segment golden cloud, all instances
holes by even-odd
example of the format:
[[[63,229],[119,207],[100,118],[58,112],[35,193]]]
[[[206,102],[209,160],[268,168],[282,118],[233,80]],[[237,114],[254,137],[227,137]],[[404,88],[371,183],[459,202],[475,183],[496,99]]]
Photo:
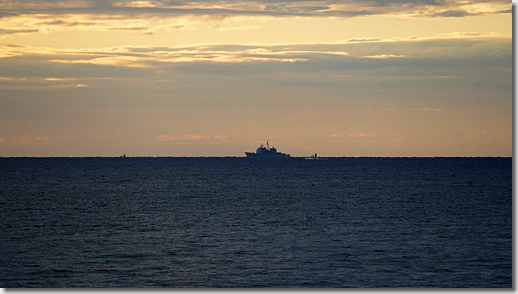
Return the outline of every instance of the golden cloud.
[[[406,56],[402,55],[386,54],[378,54],[380,55],[363,56],[363,58],[379,59],[396,58],[402,58]]]
[[[173,29],[188,30],[193,29],[193,24],[228,20],[261,19],[265,20],[277,18],[295,17],[316,18],[341,18],[377,16],[394,16],[400,18],[410,17],[414,18],[465,17],[485,15],[508,14],[512,13],[512,3],[505,0],[489,1],[435,1],[434,5],[428,5],[428,1],[402,0],[393,1],[383,0],[364,1],[342,0],[330,2],[326,0],[302,1],[181,1],[138,1],[112,0],[103,1],[106,5],[102,6],[96,1],[62,1],[44,0],[10,1],[0,1],[1,23],[0,36],[41,33],[46,34],[53,31],[74,30],[87,30],[96,31],[121,30],[147,34],[152,34],[160,30],[169,30]],[[216,28],[219,32],[257,29],[261,26],[237,26]],[[377,40],[370,38],[354,38],[344,42],[368,42]],[[165,27],[159,22],[168,22]]]

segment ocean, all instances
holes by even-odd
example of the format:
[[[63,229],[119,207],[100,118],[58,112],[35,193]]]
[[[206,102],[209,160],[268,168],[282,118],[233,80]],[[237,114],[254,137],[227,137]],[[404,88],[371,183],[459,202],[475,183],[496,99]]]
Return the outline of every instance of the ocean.
[[[329,158],[321,160],[288,159],[282,160],[253,160],[239,157],[201,158],[155,157],[128,157],[124,158],[0,158],[0,223],[2,231],[0,246],[0,287],[5,288],[364,288],[512,288],[512,158]]]

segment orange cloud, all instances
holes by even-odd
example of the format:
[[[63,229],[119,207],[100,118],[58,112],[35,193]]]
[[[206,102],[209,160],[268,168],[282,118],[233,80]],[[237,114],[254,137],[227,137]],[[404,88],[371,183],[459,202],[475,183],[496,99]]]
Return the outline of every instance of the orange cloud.
[[[78,80],[75,78],[45,78],[45,80],[50,81],[69,81]]]
[[[353,138],[361,137],[365,137],[368,135],[364,134],[360,134],[356,133],[355,134],[351,134],[347,136]]]
[[[219,140],[224,140],[228,138],[228,136],[220,135],[214,135],[214,139],[215,138]]]
[[[0,77],[0,81],[23,81],[27,79],[25,77],[21,78],[17,78],[5,77]]]
[[[24,137],[18,136],[20,137],[17,137],[18,142],[22,144],[23,145],[27,145],[36,144],[40,142],[47,142],[51,140],[49,138],[41,137],[31,137],[33,138]]]

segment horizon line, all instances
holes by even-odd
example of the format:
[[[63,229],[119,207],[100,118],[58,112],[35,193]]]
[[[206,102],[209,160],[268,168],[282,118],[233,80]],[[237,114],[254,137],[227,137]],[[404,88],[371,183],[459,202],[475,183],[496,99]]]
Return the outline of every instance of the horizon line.
[[[234,156],[228,155],[230,156],[0,156],[0,159],[27,158],[248,158],[245,156]],[[496,155],[492,156],[319,156],[318,158],[324,159],[325,158],[331,159],[344,158],[513,158],[513,156],[507,156]],[[292,156],[290,157],[280,159],[303,159],[308,156]],[[280,160],[278,159],[254,159],[249,160],[258,161],[263,161]]]

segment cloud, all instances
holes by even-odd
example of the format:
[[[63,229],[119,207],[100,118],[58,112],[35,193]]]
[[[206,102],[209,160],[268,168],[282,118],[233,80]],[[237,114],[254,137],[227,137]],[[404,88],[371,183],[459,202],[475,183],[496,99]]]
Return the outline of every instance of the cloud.
[[[432,1],[396,0],[378,1],[342,0],[332,1],[324,0],[302,1],[266,0],[250,1],[205,1],[169,1],[165,0],[147,1],[130,1],[126,0],[100,1],[81,1],[28,0],[24,1],[4,1],[0,3],[1,17],[7,18],[18,15],[79,15],[102,16],[115,16],[127,19],[186,17],[221,19],[244,16],[249,17],[267,16],[272,17],[350,17],[376,15],[396,15],[400,17],[464,17],[469,16],[507,13],[511,13],[511,2],[502,0],[458,1]]]
[[[343,41],[338,41],[338,43],[350,43],[367,42],[374,42],[381,41],[380,39],[376,38],[353,38]]]
[[[104,1],[74,0],[65,1],[43,0],[33,0],[17,1],[7,0],[0,2],[0,19],[1,23],[0,36],[41,33],[46,34],[54,31],[77,30],[102,31],[123,31],[151,35],[163,30],[192,30],[199,23],[252,19],[268,19],[292,17],[302,18],[343,18],[375,16],[392,16],[400,18],[435,18],[468,17],[512,13],[511,2],[502,0],[458,1],[414,1],[408,0],[374,1],[344,0],[331,1],[325,0],[301,1],[265,0],[251,1],[205,1],[168,1],[164,0],[148,1],[108,0]],[[221,32],[226,32],[258,29],[262,26],[232,26],[216,28]],[[379,40],[372,38],[353,38],[343,42],[374,42]]]
[[[0,81],[24,81],[27,79],[25,78],[20,78],[4,77],[0,77]]]
[[[364,58],[379,59],[396,58],[402,58],[406,56],[402,55],[386,54],[385,54],[378,54],[380,55],[364,56],[362,57]]]
[[[458,9],[460,10],[448,10],[434,13],[429,16],[432,17],[462,17],[478,15],[477,13],[470,13],[465,10]]]
[[[371,133],[367,134],[361,133],[355,133],[347,135],[347,137],[354,138],[360,138],[376,136],[380,135],[380,133]]]
[[[122,31],[146,34],[153,34],[161,30],[167,31],[176,30],[193,30],[192,26],[187,25],[185,20],[179,19],[171,19],[169,24],[163,25],[158,22],[154,22],[155,19],[148,15],[140,17],[132,15],[126,16],[102,14],[83,14],[79,13],[63,14],[26,14],[0,19],[2,26],[0,30],[0,36],[17,35],[25,35],[35,33],[41,33],[46,34],[56,31],[78,30],[99,31]]]
[[[30,137],[18,136],[16,139],[16,141],[23,145],[31,145],[40,143],[49,142],[50,140],[49,138],[37,136],[38,137]]]
[[[35,23],[35,25],[42,26],[62,26],[67,27],[88,26],[92,26],[96,24],[96,22],[87,22],[71,21],[73,22],[68,21],[64,21],[60,19],[54,19],[56,20],[46,21],[40,21]]]
[[[52,81],[74,81],[78,79],[76,78],[45,78],[45,80]]]
[[[104,80],[107,78],[56,78],[34,77],[23,77],[19,78],[7,77],[0,77],[0,89],[56,89],[85,88],[91,86],[85,83],[85,82],[89,80],[93,81],[98,80]]]
[[[300,56],[302,52],[292,51],[279,51],[273,52],[263,48],[256,48],[250,49],[245,45],[242,50],[210,50],[213,48],[190,48],[160,47],[155,49],[151,47],[142,48],[144,52],[135,53],[128,53],[123,51],[127,50],[132,51],[133,49],[129,47],[120,47],[119,49],[109,48],[102,49],[95,53],[91,52],[86,53],[78,51],[76,56],[81,58],[57,59],[48,60],[51,62],[69,64],[90,64],[111,66],[132,67],[139,68],[162,67],[169,64],[201,62],[220,63],[264,62],[292,62],[307,61],[308,59]],[[347,54],[342,52],[324,52],[321,54]],[[69,57],[73,54],[68,53]]]
[[[364,81],[373,87],[392,81],[404,82],[413,81],[415,87],[426,84],[432,86],[431,80],[442,83],[461,82],[469,76],[473,76],[469,84],[474,85],[473,78],[488,70],[495,77],[508,74],[512,67],[512,36],[485,36],[472,33],[460,34],[417,39],[383,40],[376,42],[348,43],[254,44],[201,44],[174,46],[118,46],[99,48],[63,49],[4,44],[0,47],[0,82],[1,88],[26,86],[41,87],[77,87],[78,84],[96,88],[100,85],[107,85],[108,79],[115,83],[120,79],[126,81],[138,78],[141,83],[148,82],[159,87],[170,85],[180,85],[178,81],[184,81],[182,87],[199,83],[195,80],[185,84],[185,79],[196,76],[217,79],[232,76],[237,79],[254,76],[264,79],[277,79],[274,84],[277,89],[281,82],[285,89],[293,87],[308,87],[324,81],[330,87],[339,87]],[[128,83],[129,88],[136,83]]]
[[[449,37],[453,38],[468,37],[480,36],[481,34],[477,32],[463,32],[455,31],[455,32],[444,34],[440,34],[439,37]]]
[[[346,135],[351,138],[364,137],[368,136],[368,135],[360,133],[356,133],[352,134]]]
[[[440,17],[443,18],[462,17],[477,16],[484,15],[505,14],[512,13],[512,9],[505,9],[497,11],[488,11],[470,12],[466,10],[462,9],[450,9],[452,10],[447,10],[439,12],[432,13],[428,15],[428,16],[432,18],[436,18]]]
[[[26,34],[35,33],[39,31],[39,29],[37,28],[32,28],[34,29],[26,28],[28,29],[22,28],[6,29],[0,28],[0,36],[3,36],[17,34]]]
[[[150,28],[146,26],[139,26],[137,27],[110,27],[105,29],[109,30],[113,30],[128,31],[148,31]]]
[[[67,59],[62,59],[50,60],[50,62],[69,64],[89,64],[111,66],[123,67],[146,68],[151,67],[151,65],[145,62],[150,60],[150,58],[143,57],[127,56],[114,55],[109,57],[99,57],[88,59],[71,60]]]

